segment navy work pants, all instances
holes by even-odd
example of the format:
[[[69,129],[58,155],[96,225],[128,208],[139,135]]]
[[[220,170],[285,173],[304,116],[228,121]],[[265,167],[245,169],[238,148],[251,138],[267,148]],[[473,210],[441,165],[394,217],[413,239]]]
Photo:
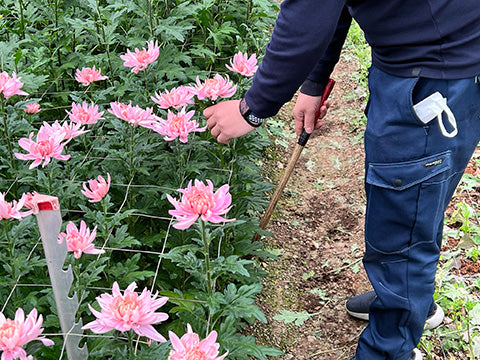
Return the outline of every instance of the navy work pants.
[[[366,248],[363,263],[377,296],[370,309],[370,321],[360,338],[356,354],[356,360],[409,360],[413,349],[419,342],[428,313],[433,303],[435,273],[441,246],[444,211],[480,138],[480,86],[474,79],[446,80],[419,78],[402,78],[390,75],[372,66],[369,76],[370,99],[366,109],[368,119],[365,135],[366,172],[365,183],[367,202],[365,233]],[[450,139],[442,135],[436,119],[425,125],[420,121],[413,109],[413,105],[437,91],[447,98],[447,103],[457,120],[458,134]]]

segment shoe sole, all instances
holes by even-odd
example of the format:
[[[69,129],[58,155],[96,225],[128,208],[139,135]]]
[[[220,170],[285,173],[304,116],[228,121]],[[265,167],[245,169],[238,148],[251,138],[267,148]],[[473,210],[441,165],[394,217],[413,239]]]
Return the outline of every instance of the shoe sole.
[[[423,355],[419,349],[415,348],[413,351],[413,355],[411,360],[423,360]]]
[[[424,329],[427,330],[431,330],[437,327],[443,322],[444,316],[444,312],[442,308],[438,305],[437,304],[437,308],[433,315],[426,320]],[[347,307],[346,309],[347,313],[353,317],[357,318],[362,320],[369,321],[369,314],[367,313],[361,313],[350,311]]]
[[[436,310],[433,315],[426,320],[424,329],[427,330],[431,330],[437,327],[443,322],[445,314],[444,313],[443,309],[438,305],[436,305]]]
[[[417,348],[415,348],[412,352],[412,358],[409,360],[423,360],[423,355],[419,349]],[[352,357],[348,360],[355,360],[355,357]]]
[[[359,313],[351,311],[347,308],[346,309],[347,313],[353,317],[357,318],[362,320],[369,321],[369,314],[367,313]]]

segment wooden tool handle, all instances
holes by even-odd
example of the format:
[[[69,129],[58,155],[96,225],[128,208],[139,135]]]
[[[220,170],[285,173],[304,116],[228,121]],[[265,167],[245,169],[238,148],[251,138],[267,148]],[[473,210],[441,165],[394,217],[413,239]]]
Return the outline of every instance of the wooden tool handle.
[[[272,197],[263,217],[260,222],[260,228],[265,229],[277,204],[290,177],[293,171],[297,161],[303,149],[303,146],[297,144],[295,147],[289,162],[285,171]]]
[[[310,136],[310,134],[303,129],[302,133],[299,138],[289,161],[286,169],[272,197],[263,217],[262,218],[259,225],[261,229],[265,229],[270,220],[276,206],[291,175],[299,157]],[[335,83],[334,79],[330,79],[324,89],[319,107],[316,113],[316,120],[319,117],[321,108],[331,92]],[[254,242],[259,240],[261,236],[257,233],[253,237]]]

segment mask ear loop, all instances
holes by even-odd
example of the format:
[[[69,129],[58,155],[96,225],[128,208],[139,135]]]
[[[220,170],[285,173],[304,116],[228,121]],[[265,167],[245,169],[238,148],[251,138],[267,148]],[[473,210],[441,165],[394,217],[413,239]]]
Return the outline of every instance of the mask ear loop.
[[[451,138],[456,136],[458,132],[456,121],[456,119],[454,115],[446,103],[446,99],[444,98],[443,97],[442,106],[442,110],[437,116],[438,122],[442,135],[446,137]],[[443,117],[442,115],[444,111],[447,115],[447,119],[449,123],[453,128],[453,130],[449,133],[444,126]]]

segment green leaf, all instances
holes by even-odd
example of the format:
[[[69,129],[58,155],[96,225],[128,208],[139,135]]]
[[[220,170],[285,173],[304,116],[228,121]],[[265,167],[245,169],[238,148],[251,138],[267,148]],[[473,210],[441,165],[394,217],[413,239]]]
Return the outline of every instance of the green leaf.
[[[326,294],[325,290],[317,288],[315,288],[308,291],[312,294],[318,296],[321,300],[328,301],[329,299],[329,298]]]
[[[245,267],[245,265],[251,264],[254,262],[250,260],[241,259],[236,255],[232,255],[225,258],[221,256],[216,259],[213,264],[213,271],[216,276],[220,276],[222,273],[227,272],[234,274],[239,274],[248,277],[251,275]]]
[[[480,325],[480,304],[476,304],[473,308],[473,309],[468,312],[468,314],[471,320],[470,320],[473,325]]]
[[[312,269],[309,273],[306,273],[302,274],[302,280],[307,280],[313,277],[314,275],[315,277],[315,273]]]
[[[286,310],[281,310],[279,314],[275,315],[273,319],[277,321],[282,321],[287,324],[290,323],[294,322],[295,326],[300,326],[304,324],[311,316],[308,312],[304,311],[299,312]]]

